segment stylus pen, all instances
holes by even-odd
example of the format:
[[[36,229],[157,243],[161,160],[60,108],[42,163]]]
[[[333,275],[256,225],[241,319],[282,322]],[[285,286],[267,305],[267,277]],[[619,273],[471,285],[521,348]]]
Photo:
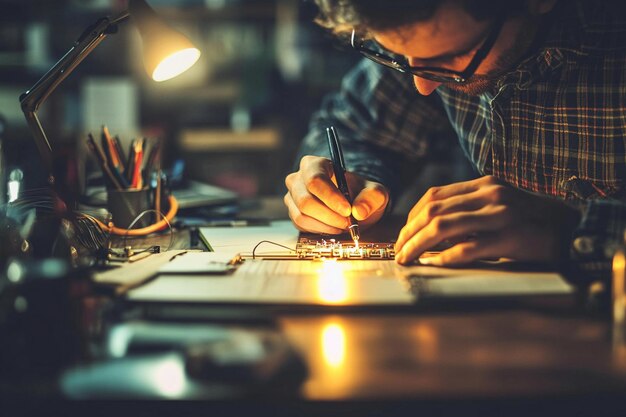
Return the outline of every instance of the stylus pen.
[[[352,200],[345,175],[345,163],[340,143],[335,129],[332,125],[331,127],[326,128],[332,164],[338,188],[350,204],[352,204]],[[350,223],[349,230],[350,235],[354,242],[357,249],[360,236],[358,223],[354,217],[350,214],[349,219]]]

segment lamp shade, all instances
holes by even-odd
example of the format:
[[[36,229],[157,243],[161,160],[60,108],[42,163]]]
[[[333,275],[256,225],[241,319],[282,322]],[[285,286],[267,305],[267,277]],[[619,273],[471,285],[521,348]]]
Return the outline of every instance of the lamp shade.
[[[129,0],[129,12],[131,17],[135,22],[141,36],[143,44],[143,51],[145,68],[151,78],[156,81],[164,81],[177,76],[191,67],[200,58],[200,52],[187,37],[164,22],[144,0]]]

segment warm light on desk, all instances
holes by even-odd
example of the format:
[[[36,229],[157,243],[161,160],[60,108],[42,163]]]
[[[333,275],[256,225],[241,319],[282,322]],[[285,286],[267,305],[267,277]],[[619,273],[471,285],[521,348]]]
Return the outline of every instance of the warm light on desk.
[[[337,368],[342,367],[345,361],[346,351],[346,337],[345,332],[342,326],[336,323],[329,323],[322,329],[322,352],[325,363],[332,368]]]
[[[419,361],[428,363],[436,361],[439,357],[440,351],[439,335],[433,326],[423,323],[418,323],[409,330],[412,337],[412,341],[415,345],[414,354]]]
[[[622,326],[626,323],[626,253],[623,247],[617,250],[613,258],[612,269],[612,287],[611,292],[612,296],[613,318],[614,324]]]
[[[333,304],[339,304],[348,300],[349,293],[348,280],[343,271],[342,264],[335,260],[327,259],[322,261],[322,266],[319,271],[317,279],[318,293],[320,300],[326,303]]]

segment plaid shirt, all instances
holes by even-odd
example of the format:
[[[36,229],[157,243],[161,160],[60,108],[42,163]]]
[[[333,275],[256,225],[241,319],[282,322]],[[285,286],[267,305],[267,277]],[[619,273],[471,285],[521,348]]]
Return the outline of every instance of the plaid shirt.
[[[535,53],[499,79],[495,92],[472,96],[441,86],[429,97],[420,96],[414,88],[411,77],[385,68],[365,59],[344,78],[340,92],[326,99],[320,111],[313,117],[310,132],[303,142],[300,154],[329,155],[323,133],[326,126],[335,125],[341,136],[348,169],[386,185],[393,196],[398,194],[400,172],[399,155],[415,163],[428,156],[441,142],[446,143],[453,131],[465,153],[480,174],[492,175],[513,186],[532,192],[567,200],[580,207],[584,217],[571,239],[571,263],[593,273],[587,277],[602,277],[608,268],[616,242],[621,242],[626,224],[626,63],[626,19],[618,2],[611,4],[597,0],[593,2],[560,2],[554,12],[555,17],[542,44]]]

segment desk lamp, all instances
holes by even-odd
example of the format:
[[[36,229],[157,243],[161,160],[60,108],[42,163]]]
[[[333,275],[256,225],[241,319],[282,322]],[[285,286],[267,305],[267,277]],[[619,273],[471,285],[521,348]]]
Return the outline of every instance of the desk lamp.
[[[58,62],[30,89],[20,96],[21,107],[26,119],[48,174],[48,182],[53,186],[55,181],[53,170],[53,153],[51,145],[37,115],[37,110],[58,86],[98,45],[106,36],[117,32],[118,24],[130,18],[135,21],[143,42],[145,68],[151,78],[156,81],[165,81],[187,71],[198,59],[201,53],[186,37],[166,24],[144,0],[129,0],[128,9],[113,17],[104,17],[87,27],[74,44]]]

